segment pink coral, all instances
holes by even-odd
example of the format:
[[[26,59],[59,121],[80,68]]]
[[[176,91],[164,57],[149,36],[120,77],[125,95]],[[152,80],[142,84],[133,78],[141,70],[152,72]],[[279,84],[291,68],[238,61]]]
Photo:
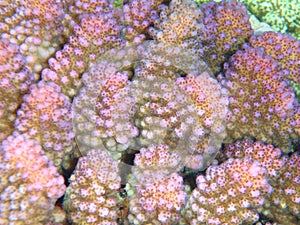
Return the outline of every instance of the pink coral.
[[[108,12],[112,10],[113,8],[113,0],[99,0],[95,1],[87,0],[65,0],[68,10],[68,11],[72,18],[76,18],[81,15],[83,14],[87,14],[91,13],[95,14],[103,12]]]
[[[219,76],[219,80],[230,91],[229,106],[232,113],[229,116],[227,126],[228,136],[227,141],[240,139],[248,136],[262,141],[268,143],[272,143],[276,146],[280,147],[282,151],[289,151],[290,146],[293,141],[298,139],[300,122],[299,121],[300,109],[292,87],[286,79],[285,69],[284,71],[276,61],[266,54],[264,50],[260,48],[252,48],[247,45],[245,45],[243,50],[239,50],[230,58],[229,62],[225,64],[225,76]]]
[[[52,161],[49,161],[41,147],[34,141],[26,139],[24,136],[9,136],[2,144],[0,148],[0,191],[1,195],[0,202],[1,207],[0,218],[0,224],[33,224],[42,225],[51,220],[55,202],[59,198],[64,194],[65,189],[64,178],[58,174],[57,168],[53,166]]]
[[[31,86],[30,93],[23,97],[23,103],[17,113],[17,118],[15,122],[16,133],[25,135],[30,138],[38,141],[45,151],[47,156],[52,160],[56,166],[60,166],[64,155],[71,152],[73,148],[74,135],[72,126],[71,105],[66,96],[61,91],[60,87],[53,83],[47,83],[41,80],[40,82]]]
[[[263,208],[262,212],[267,216],[275,221],[277,221],[282,224],[290,220],[290,224],[297,224],[300,218],[300,157],[299,153],[293,153],[287,161],[284,167],[281,169],[279,178],[277,180],[274,184],[274,191],[268,200],[267,205]]]
[[[272,188],[268,182],[267,175],[267,171],[257,162],[248,157],[241,159],[229,159],[222,164],[217,166],[210,166],[207,170],[205,175],[199,175],[196,180],[198,186],[193,191],[187,205],[187,209],[185,216],[189,221],[190,224],[208,224],[212,225],[221,224],[251,224],[257,221],[259,218],[256,208],[261,207],[264,203],[266,195],[268,195],[272,192]]]
[[[129,77],[130,73],[127,71],[120,72],[115,63],[107,63],[106,61],[95,65],[89,72],[84,74],[83,81],[85,84],[81,89],[79,95],[74,99],[73,104],[74,121],[76,136],[82,154],[86,154],[86,151],[90,148],[104,148],[113,153],[115,157],[120,158],[120,154],[135,143],[133,138],[138,135],[138,131],[131,120],[134,113],[134,102],[130,92],[130,84]]]
[[[176,153],[172,152],[169,146],[164,144],[160,144],[156,145],[152,144],[145,148],[140,148],[139,153],[135,155],[134,163],[135,167],[132,169],[132,173],[135,178],[135,182],[138,184],[150,184],[161,178],[168,177],[172,172],[177,172],[181,169],[182,165],[182,159],[180,155]]]
[[[285,156],[281,157],[282,153],[280,149],[276,148],[269,144],[267,145],[258,141],[254,142],[249,139],[247,139],[231,144],[225,145],[224,153],[230,158],[242,158],[246,156],[256,160],[261,163],[261,166],[267,169],[268,179],[269,183],[273,187],[273,191],[270,196],[266,197],[264,206],[258,210],[268,218],[281,224],[297,224],[297,219],[299,219],[300,211],[300,184],[299,180],[300,176],[299,172],[300,170],[300,159],[298,153],[293,153],[291,157]]]
[[[197,6],[192,0],[174,0],[167,6],[162,7],[159,18],[155,21],[154,26],[149,29],[149,32],[153,39],[160,42],[176,45],[189,50],[195,54],[203,56],[202,44],[201,44],[203,32],[203,17],[201,10]]]
[[[152,143],[160,144],[165,143],[170,146],[172,151],[175,151],[182,156],[186,166],[195,169],[205,169],[218,150],[225,133],[225,127],[223,123],[226,117],[228,100],[226,91],[207,72],[197,75],[189,74],[185,77],[180,77],[175,80],[176,72],[173,71],[173,77],[161,77],[159,72],[156,74],[151,71],[139,71],[137,76],[132,83],[132,92],[135,99],[137,109],[136,118],[136,125],[140,130],[141,134],[139,138],[139,142],[142,146],[146,146]]]
[[[174,173],[169,176],[170,177],[165,177],[152,183],[146,185],[142,184],[136,186],[135,195],[130,198],[129,203],[130,205],[128,219],[132,224],[144,224],[153,223],[170,225],[175,223],[179,221],[180,217],[180,211],[185,203],[186,195],[183,184],[183,179],[178,174]]]
[[[289,71],[288,78],[299,84],[300,82],[300,41],[287,34],[283,34],[269,31],[271,32],[265,32],[260,36],[252,36],[250,40],[250,45],[256,48],[259,47],[263,47],[266,53],[270,55],[285,69]]]
[[[38,80],[41,69],[46,66],[47,59],[59,48],[59,46],[63,41],[63,32],[64,28],[61,23],[62,23],[64,16],[64,11],[63,2],[60,0],[24,0],[22,1],[11,1],[5,8],[5,17],[0,20],[0,29],[1,37],[9,39],[11,43],[18,44],[21,52],[24,56],[26,60],[26,65]]]
[[[264,168],[267,169],[268,176],[270,180],[276,181],[281,172],[284,167],[286,162],[286,158],[284,157],[281,158],[282,154],[281,150],[278,148],[276,148],[270,144],[267,145],[262,142],[258,141],[255,142],[250,139],[244,139],[246,140],[236,142],[231,144],[225,144],[224,151],[225,155],[229,158],[242,158],[246,156],[250,157],[255,160],[259,161]]]
[[[74,34],[69,37],[69,43],[65,44],[62,50],[56,52],[55,58],[50,58],[48,62],[50,68],[45,68],[42,72],[42,78],[46,81],[52,81],[59,85],[64,93],[71,98],[75,96],[81,84],[81,75],[89,68],[89,64],[93,62],[106,51],[114,47],[119,47],[124,45],[124,41],[120,36],[121,26],[118,24],[116,19],[111,12],[110,13],[88,14],[84,14],[80,16],[78,25],[74,20]]]
[[[117,202],[118,204],[117,195],[120,185],[121,179],[118,173],[118,165],[117,161],[113,160],[106,151],[99,149],[93,149],[87,152],[87,156],[80,158],[74,172],[69,180],[70,184],[67,189],[64,201],[64,208],[67,212],[69,221],[73,224],[98,224],[117,225],[118,211]]]
[[[174,172],[180,160],[179,156],[170,152],[168,146],[161,144],[159,145],[151,145],[147,148],[142,148],[139,154],[136,155],[134,162],[135,166],[133,169],[133,179],[129,182],[132,187],[133,188],[128,190],[129,193],[134,191],[134,194],[129,196],[129,212],[128,219],[131,224],[145,224],[149,223],[166,224],[170,225],[179,221],[180,217],[180,211],[185,203],[186,198],[186,194],[184,189],[183,180],[181,176]],[[159,168],[163,168],[160,171]]]
[[[19,46],[14,44],[9,43],[9,40],[5,39],[1,39],[0,42],[0,142],[4,140],[7,136],[11,134],[13,130],[13,124],[16,117],[16,112],[20,105],[22,101],[22,96],[28,92],[30,84],[34,83],[34,77],[25,66],[25,58],[21,55]]]
[[[212,69],[214,74],[220,72],[222,65],[227,59],[228,61],[228,56],[232,55],[242,44],[249,40],[254,31],[251,28],[249,20],[250,16],[247,14],[247,10],[245,6],[241,3],[234,0],[224,1],[218,2],[212,1],[206,4],[201,4],[201,9],[203,12],[203,21],[205,29],[204,36],[204,48],[205,58],[208,63]]]
[[[148,30],[149,28],[159,16],[158,13],[160,5],[164,0],[131,0],[122,7],[122,22],[124,27],[122,31],[126,40],[137,42],[140,42],[146,39],[146,35],[148,34]]]

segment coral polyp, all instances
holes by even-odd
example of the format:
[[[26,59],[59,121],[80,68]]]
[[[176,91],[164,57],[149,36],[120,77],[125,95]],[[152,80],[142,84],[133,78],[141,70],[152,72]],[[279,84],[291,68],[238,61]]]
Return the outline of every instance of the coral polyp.
[[[247,1],[227,0],[216,1],[186,0],[34,0],[0,1],[0,225],[202,225],[263,225],[300,225],[300,117],[299,98],[300,54],[298,14],[297,4],[267,1],[258,6]],[[289,34],[276,32],[249,13],[256,13],[257,17],[273,23],[281,31],[286,30]]]

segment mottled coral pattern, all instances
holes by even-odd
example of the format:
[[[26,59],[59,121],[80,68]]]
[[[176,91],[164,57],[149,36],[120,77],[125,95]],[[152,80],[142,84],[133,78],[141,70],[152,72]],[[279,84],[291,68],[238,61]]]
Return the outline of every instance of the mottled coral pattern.
[[[0,0],[0,225],[209,225],[300,225],[300,137],[300,90],[299,77],[300,59],[299,32],[299,3],[295,0],[242,1],[231,0],[40,0]],[[274,29],[288,34],[276,32],[262,22],[270,22]],[[253,22],[253,12],[261,21]]]
[[[0,220],[0,224],[34,224],[41,225],[54,220],[53,216],[56,200],[64,195],[65,190],[64,179],[58,172],[57,168],[53,164],[53,162],[48,159],[40,145],[38,145],[35,141],[29,140],[23,135],[17,136],[9,136],[2,144],[0,148],[0,171],[1,175],[0,182],[1,203]]]

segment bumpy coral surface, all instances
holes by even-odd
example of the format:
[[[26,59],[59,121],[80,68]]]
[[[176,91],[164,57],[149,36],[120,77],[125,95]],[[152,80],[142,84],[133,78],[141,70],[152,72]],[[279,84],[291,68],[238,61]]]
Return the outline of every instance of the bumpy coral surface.
[[[14,44],[10,43],[8,39],[0,39],[0,142],[2,142],[6,137],[12,133],[14,120],[16,119],[16,112],[20,105],[22,101],[22,95],[27,93],[29,89],[30,84],[32,84],[34,80],[34,77],[25,66],[25,61],[24,56],[21,55],[19,46]]]
[[[118,213],[118,208],[117,204],[118,202],[117,195],[119,188],[120,190],[121,179],[118,173],[118,165],[117,161],[113,160],[106,151],[98,149],[93,149],[87,152],[87,156],[80,158],[74,172],[69,180],[70,184],[67,189],[64,204],[64,208],[67,212],[68,218],[71,223],[80,225],[89,224],[94,225],[98,224],[117,225]]]
[[[172,225],[203,224],[223,225],[236,224],[299,224],[299,153],[300,113],[294,90],[299,93],[298,76],[298,42],[290,37],[273,33],[250,37],[253,33],[246,8],[236,0],[226,0],[206,4],[198,7],[190,0],[19,0],[0,1],[0,140],[12,134],[16,135],[3,142],[0,151],[0,186],[8,187],[0,191],[0,224],[16,225],[21,224],[69,225],[73,224],[154,225],[167,224]],[[3,151],[15,137],[20,142],[25,151],[17,150],[7,154]],[[232,153],[227,150],[227,156],[221,165],[214,159],[217,153],[227,148],[233,148]],[[40,145],[42,160],[33,151],[27,144],[35,142]],[[232,145],[226,144],[235,141],[241,141],[245,137],[252,138]],[[242,44],[250,39],[250,43],[240,51]],[[69,186],[63,199],[64,183]],[[15,182],[24,182],[17,187],[13,189]],[[43,161],[47,167],[36,167]],[[281,159],[279,147],[285,152]],[[35,180],[33,185],[21,186]],[[276,0],[272,7],[282,3]],[[13,159],[14,163],[7,163],[8,158]],[[65,181],[56,173],[64,175]]]
[[[292,35],[299,40],[300,36],[300,22],[299,24],[300,18],[300,2],[297,0],[254,0],[256,1],[248,0],[239,0],[242,2],[248,7],[250,11],[254,13],[257,17],[263,21],[267,22],[269,24],[278,32],[284,33],[288,33]]]
[[[63,0],[54,1],[56,0],[33,0],[29,1],[25,0],[23,1],[8,1],[2,10],[4,14],[1,14],[0,21],[0,29],[1,37],[9,39],[13,43],[20,45],[20,50],[26,60],[26,64],[35,75],[37,80],[40,78],[39,74],[42,68],[46,66],[46,63],[49,57],[58,49],[60,44],[64,41],[63,35],[64,27],[63,28],[62,23],[64,16]]]
[[[65,1],[68,11],[72,18],[76,18],[77,20],[78,16],[79,16],[83,14],[88,14],[92,13],[94,14],[104,12],[109,12],[112,10],[114,1],[112,0],[101,0],[97,1],[83,0],[65,0]]]
[[[267,177],[267,171],[257,162],[248,157],[241,159],[231,159],[218,166],[212,166],[208,168],[205,175],[198,176],[196,180],[197,184],[197,188],[193,191],[189,200],[186,215],[185,215],[189,221],[189,223],[194,225],[199,224],[251,224],[257,221],[259,218],[256,208],[262,206],[265,200],[265,195],[269,195],[272,191],[272,188],[268,182]]]
[[[17,113],[17,117],[15,124],[16,133],[25,135],[31,139],[37,140],[40,145],[42,146],[45,151],[47,156],[52,160],[56,166],[60,166],[64,155],[72,150],[73,146],[74,135],[72,126],[71,105],[66,96],[61,91],[60,87],[53,83],[47,83],[43,81],[38,82],[40,83],[34,84],[30,87],[30,93],[23,97],[23,102],[20,109]]]
[[[115,152],[115,156],[119,158],[120,156],[119,152],[125,151],[133,142],[133,137],[138,136],[138,130],[131,121],[131,117],[134,113],[133,106],[134,102],[129,89],[130,81],[128,80],[129,76],[128,72],[120,72],[117,66],[113,63],[102,62],[98,64],[82,77],[85,84],[80,90],[79,94],[74,100],[73,105],[74,121],[76,136],[81,152],[84,154],[89,147],[98,148],[103,147],[109,151]]]
[[[0,148],[0,194],[0,224],[15,224],[26,225],[35,224],[40,225],[45,224],[48,222],[55,222],[54,213],[55,204],[56,200],[62,196],[65,190],[64,179],[63,177],[59,175],[57,169],[44,153],[43,149],[34,141],[26,139],[25,136],[9,136],[2,144]],[[64,222],[62,221],[55,221],[58,222]]]
[[[281,158],[282,153],[280,149],[275,147],[270,144],[267,145],[262,142],[258,141],[255,142],[250,139],[244,139],[246,140],[236,142],[231,144],[226,144],[224,150],[226,157],[231,158],[242,158],[246,156],[250,157],[255,160],[259,161],[263,167],[267,169],[268,178],[276,181],[282,170],[285,165],[286,161],[285,157]]]
[[[159,18],[158,11],[159,7],[163,0],[131,0],[123,6],[122,11],[123,14],[122,23],[124,27],[122,30],[123,35],[127,40],[135,42],[140,42],[146,39],[146,35],[150,26],[153,25],[154,21]]]
[[[299,166],[300,162],[299,154],[295,153],[290,156],[281,156],[282,154],[281,150],[270,145],[263,144],[262,142],[254,142],[249,139],[244,139],[246,140],[236,142],[225,146],[224,152],[228,158],[241,158],[248,156],[262,164],[260,165],[267,170],[268,178],[270,184],[273,188],[271,195],[266,197],[266,200],[264,206],[258,210],[268,218],[281,224],[297,224],[297,220],[299,220],[300,204],[299,197],[300,199],[300,182],[299,184],[300,173]]]
[[[196,5],[193,1],[189,0],[175,0],[170,3],[169,7],[162,7],[162,11],[160,13],[160,17],[155,22],[153,27],[148,30],[153,39],[157,41],[175,45],[179,46],[183,48],[189,49],[195,54],[202,56],[203,54],[202,46],[201,41],[203,33],[203,27],[202,14],[200,9]]]
[[[170,225],[175,223],[179,221],[180,217],[180,211],[185,203],[186,194],[184,190],[183,180],[182,177],[175,173],[167,177],[164,177],[158,180],[153,183],[149,183],[145,185],[141,184],[136,186],[135,193],[136,193],[129,201],[130,206],[129,211],[128,219],[131,224],[166,224]]]
[[[134,162],[135,166],[133,170],[134,179],[129,182],[132,186],[131,190],[129,190],[129,193],[134,191],[134,194],[129,196],[129,212],[128,219],[131,224],[176,224],[180,218],[180,211],[185,203],[186,198],[186,194],[184,190],[183,179],[177,173],[173,173],[180,161],[180,157],[174,153],[170,153],[168,146],[162,144],[160,145],[152,145],[147,148],[141,149],[139,154],[137,154]],[[159,166],[163,169],[158,170]]]
[[[135,180],[134,183],[137,184],[150,184],[155,182],[155,181],[168,176],[174,172],[178,172],[182,166],[182,160],[181,156],[177,153],[172,152],[169,146],[164,144],[160,144],[156,145],[152,144],[145,148],[140,148],[139,153],[135,155],[134,163],[135,167],[131,170]]]
[[[203,21],[205,27],[204,38],[204,51],[206,56],[206,60],[212,69],[215,75],[219,72],[224,62],[228,60],[228,56],[233,54],[244,42],[248,40],[253,33],[249,20],[249,16],[247,13],[246,7],[242,4],[234,0],[230,1],[222,1],[219,3],[212,1],[206,4],[201,5],[201,10],[204,12]]]
[[[264,208],[263,213],[276,221],[280,223],[285,223],[287,219],[287,221],[291,221],[291,223],[297,223],[300,219],[300,171],[300,158],[299,153],[293,153],[286,163],[285,167],[281,169],[279,177],[274,185],[274,191],[270,197],[268,202],[267,207]]]
[[[132,89],[135,100],[137,106],[136,123],[141,132],[139,143],[143,146],[153,143],[165,143],[171,146],[172,150],[177,152],[185,158],[185,165],[194,169],[204,169],[209,161],[218,150],[221,141],[224,137],[225,128],[223,123],[227,113],[227,106],[228,102],[226,94],[213,78],[207,73],[204,73],[197,76],[190,74],[183,78],[177,78],[174,82],[174,78],[165,78],[158,76],[154,77],[150,74],[143,77],[139,77],[133,81]],[[218,102],[217,106],[214,102]]]
[[[42,71],[42,78],[46,81],[52,81],[59,85],[62,89],[63,93],[71,98],[75,96],[81,84],[81,75],[89,68],[89,64],[106,51],[114,47],[121,46],[124,44],[120,34],[121,26],[117,23],[117,19],[113,17],[113,12],[108,13],[88,14],[82,14],[79,19],[80,19],[79,23],[75,23],[74,28],[74,34],[69,37],[69,43],[65,44],[62,50],[55,52],[55,58],[50,58],[48,62],[50,68],[47,68]]]
[[[266,53],[270,55],[285,69],[289,71],[288,78],[299,84],[300,82],[300,41],[296,39],[289,35],[273,32],[266,32],[259,36],[252,36],[250,40],[250,45],[256,48],[259,47],[263,47]]]
[[[263,49],[244,46],[244,50],[239,50],[230,58],[229,63],[225,65],[226,72],[224,76],[219,76],[222,84],[227,87],[230,93],[229,103],[229,107],[232,112],[229,116],[229,122],[227,125],[228,137],[236,140],[248,136],[268,143],[272,143],[279,147],[284,151],[289,151],[290,144],[293,140],[298,138],[299,133],[299,106],[292,87],[290,87],[286,77],[286,73],[273,58],[265,53]]]

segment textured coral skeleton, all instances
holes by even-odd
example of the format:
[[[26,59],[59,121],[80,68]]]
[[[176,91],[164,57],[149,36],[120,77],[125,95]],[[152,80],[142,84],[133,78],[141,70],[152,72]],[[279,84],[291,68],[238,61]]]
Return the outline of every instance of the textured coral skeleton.
[[[272,4],[268,1],[257,8],[246,1],[248,8],[235,0],[213,1],[197,5],[193,0],[127,0],[123,1],[103,0],[36,0],[0,1],[0,225],[68,225],[72,224],[131,225],[171,225],[288,224],[300,224],[300,110],[299,106],[300,44],[298,33],[297,9],[289,4]],[[277,15],[274,19],[280,31],[294,32],[293,36],[268,30],[257,32],[251,23],[249,12],[268,10],[258,17],[270,23],[272,8]],[[282,12],[288,12],[282,19]]]

